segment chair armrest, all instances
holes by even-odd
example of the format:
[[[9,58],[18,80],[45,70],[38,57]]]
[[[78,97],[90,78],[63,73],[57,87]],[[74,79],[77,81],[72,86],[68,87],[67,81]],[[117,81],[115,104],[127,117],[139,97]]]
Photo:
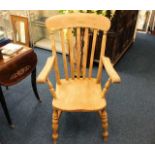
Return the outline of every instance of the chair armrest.
[[[109,58],[104,56],[103,58],[102,56],[102,61],[106,71],[112,82],[113,83],[119,83],[121,80],[118,74],[114,68]]]
[[[45,65],[37,78],[37,83],[46,83],[47,81],[47,77],[48,79],[49,74],[53,67],[55,59],[55,56],[52,56],[48,58]]]

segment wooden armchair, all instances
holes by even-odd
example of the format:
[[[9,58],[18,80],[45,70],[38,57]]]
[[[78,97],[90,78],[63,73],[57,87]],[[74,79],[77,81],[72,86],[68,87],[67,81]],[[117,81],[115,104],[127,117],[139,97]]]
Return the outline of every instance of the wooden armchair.
[[[52,50],[52,56],[48,58],[46,63],[43,69],[39,75],[37,79],[38,83],[47,83],[50,91],[53,97],[53,101],[52,105],[53,109],[52,120],[52,135],[53,143],[56,143],[58,138],[58,123],[61,112],[99,112],[102,122],[102,126],[104,130],[103,135],[105,142],[108,138],[108,121],[106,109],[106,101],[105,96],[109,88],[111,83],[116,83],[120,82],[120,78],[114,69],[111,63],[109,58],[104,56],[106,43],[106,34],[110,27],[110,22],[108,18],[101,16],[92,14],[76,13],[64,15],[58,15],[50,18],[46,20],[46,25],[50,33],[51,38]],[[93,61],[97,34],[99,30],[104,31],[102,42],[101,53],[99,65],[98,70],[97,77],[92,77]],[[62,55],[63,59],[64,67],[65,78],[61,80],[58,65],[58,61],[56,51],[54,35],[55,31],[60,31],[60,35],[62,48]],[[86,66],[88,47],[89,42],[88,37],[90,28],[94,32],[93,39],[91,54],[90,63],[88,71],[88,74]],[[103,65],[109,77],[103,89],[101,85],[101,79]],[[54,67],[56,78],[56,90],[54,90],[53,86],[49,78],[49,74]],[[73,27],[76,31],[75,35],[76,33],[77,46],[76,55],[73,51],[73,32],[72,34]],[[84,29],[84,45],[83,56],[80,50],[82,45],[80,37],[82,33],[81,32],[81,28]],[[68,43],[68,47],[65,47],[64,42],[65,39],[64,34],[64,29],[67,29]],[[66,49],[69,49],[70,57],[70,62],[67,62],[66,55]],[[71,77],[69,75],[68,65],[70,65]],[[77,59],[77,64],[76,68],[75,68],[74,63]],[[77,75],[77,77],[73,76],[76,69]],[[82,69],[81,68],[80,62],[82,62]],[[80,73],[80,69],[82,72],[82,76]]]

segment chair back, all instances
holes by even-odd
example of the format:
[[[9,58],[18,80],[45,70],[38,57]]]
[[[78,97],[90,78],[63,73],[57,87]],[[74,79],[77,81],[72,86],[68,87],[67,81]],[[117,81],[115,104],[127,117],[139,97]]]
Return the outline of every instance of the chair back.
[[[68,80],[70,76],[73,80],[75,77],[75,71],[76,73],[76,78],[90,78],[92,77],[92,73],[94,57],[95,51],[96,41],[99,31],[103,31],[101,49],[100,56],[103,56],[105,53],[106,44],[107,32],[109,29],[111,24],[109,19],[103,16],[94,14],[82,13],[73,13],[64,15],[59,15],[52,17],[48,18],[46,21],[46,26],[50,34],[52,51],[52,55],[56,55],[57,48],[56,50],[55,36],[56,32],[59,32],[59,36],[61,41],[61,45],[63,61],[65,78],[67,80]],[[87,60],[88,54],[89,40],[89,36],[90,30],[93,34],[93,38],[91,48],[91,53],[90,60]],[[55,63],[56,79],[59,84],[60,81],[60,75],[58,65],[58,60],[56,57]],[[97,75],[98,82],[100,81],[102,68],[102,63],[100,59],[99,66],[99,67]],[[69,54],[69,64],[66,57],[67,51]],[[90,61],[88,70],[86,67],[87,61]],[[68,69],[70,65],[70,73]]]
[[[10,15],[12,25],[13,31],[13,41],[16,43],[21,44],[26,46],[30,46],[30,41],[29,26],[28,19],[29,18],[15,15]]]

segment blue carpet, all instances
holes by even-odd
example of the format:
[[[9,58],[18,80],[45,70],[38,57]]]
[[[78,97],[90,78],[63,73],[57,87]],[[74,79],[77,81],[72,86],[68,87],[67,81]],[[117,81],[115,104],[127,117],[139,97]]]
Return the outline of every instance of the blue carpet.
[[[116,66],[116,68],[122,79],[122,83],[119,85],[113,85],[107,95],[107,99],[108,105],[107,109],[109,118],[109,134],[110,134],[108,143],[155,143],[155,70],[155,37],[145,34],[138,33],[137,38],[135,43]],[[8,91],[4,87],[4,92],[9,110],[13,121],[16,126],[16,129],[10,129],[0,106],[0,141],[3,143],[52,143],[51,136],[52,131],[51,128],[51,96],[46,85],[38,85],[40,96],[43,102],[39,104],[36,99],[31,88],[30,76],[16,86],[10,87]],[[101,136],[102,130],[100,119],[97,113],[63,113],[59,125],[59,136],[58,143],[104,143],[104,142]],[[37,68],[39,72],[43,66],[48,56],[50,56],[50,52],[40,49],[34,49],[38,56],[38,64]],[[106,81],[107,76],[103,72],[103,78],[102,83]],[[55,83],[54,76],[50,76],[54,84]],[[93,72],[94,76],[97,71],[96,67]],[[62,63],[60,60],[60,67],[62,68]],[[61,55],[59,53],[59,59],[61,59]],[[63,74],[63,70],[61,69],[61,74]]]

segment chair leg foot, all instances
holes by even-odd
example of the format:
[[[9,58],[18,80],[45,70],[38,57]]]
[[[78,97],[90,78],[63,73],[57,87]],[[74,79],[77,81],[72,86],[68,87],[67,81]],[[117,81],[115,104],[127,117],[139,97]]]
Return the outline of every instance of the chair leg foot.
[[[53,108],[52,121],[52,140],[54,144],[56,144],[58,137],[58,111],[54,109]]]
[[[105,109],[101,111],[100,114],[102,123],[102,127],[104,130],[102,136],[103,134],[104,142],[106,142],[108,141],[108,134],[109,136],[108,129],[108,118],[106,110]]]

